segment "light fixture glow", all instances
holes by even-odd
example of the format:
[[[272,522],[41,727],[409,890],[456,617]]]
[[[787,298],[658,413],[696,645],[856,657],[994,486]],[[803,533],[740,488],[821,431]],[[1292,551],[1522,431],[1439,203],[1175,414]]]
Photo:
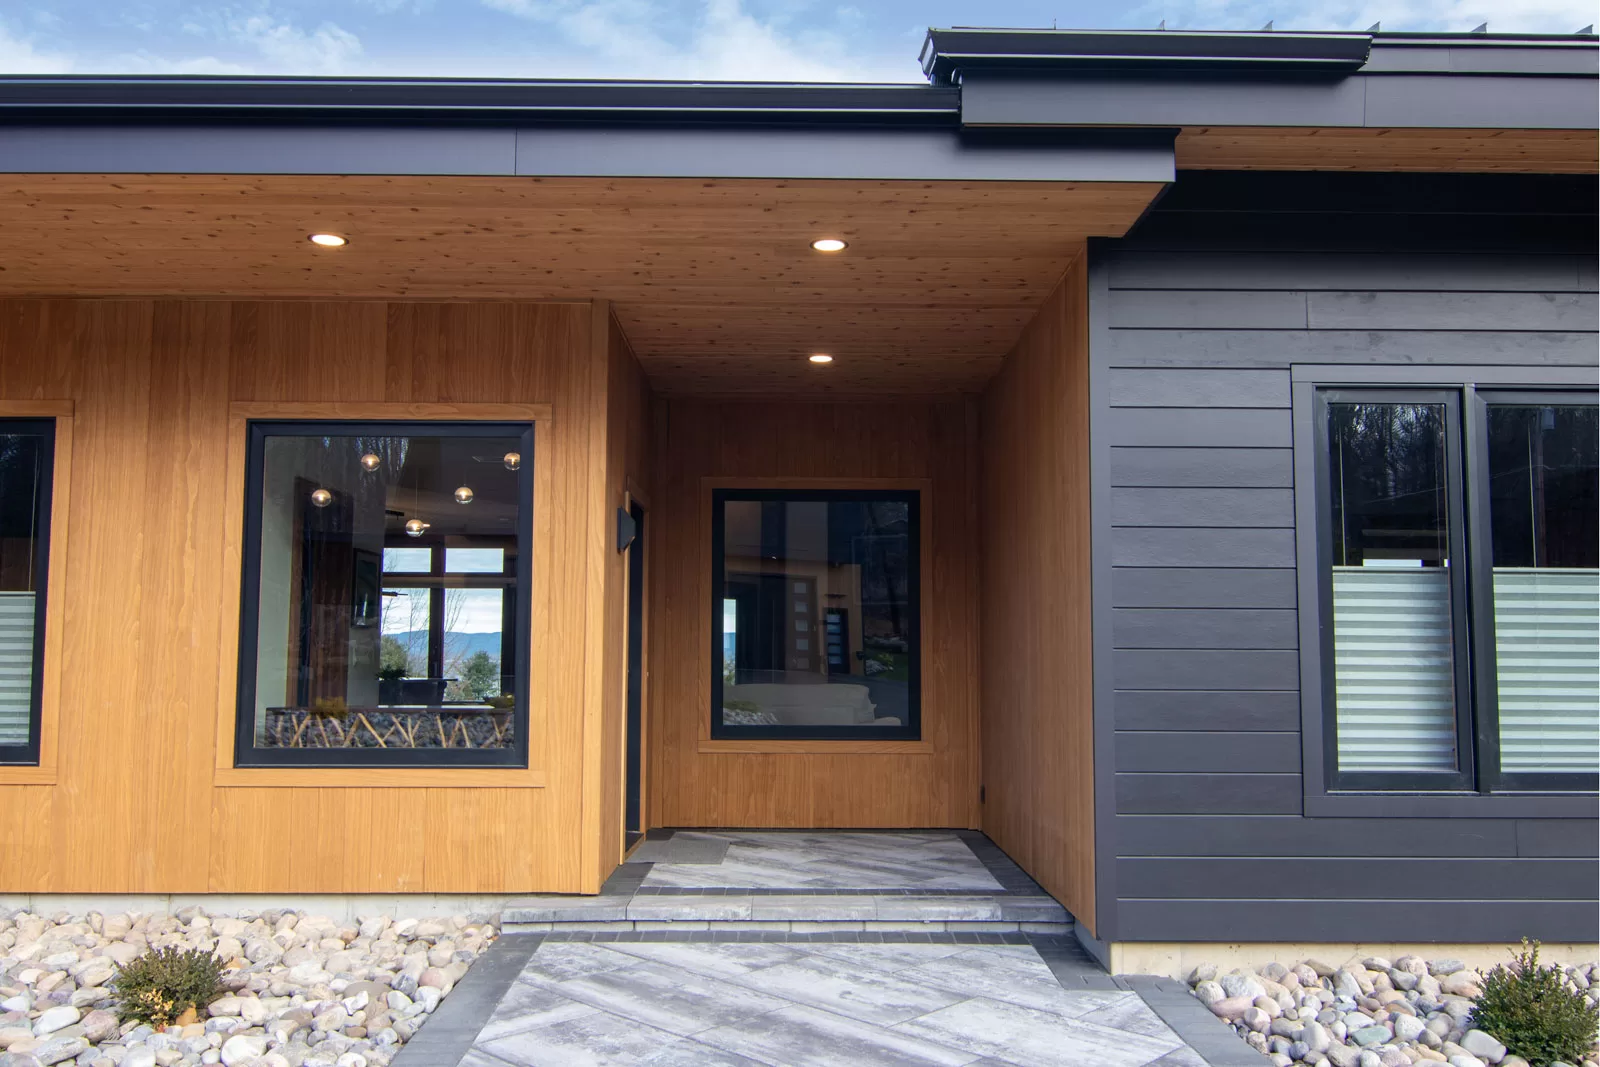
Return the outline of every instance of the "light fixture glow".
[[[833,356],[825,353],[814,353],[808,357],[809,361],[816,364],[824,364],[833,362]]]
[[[463,485],[455,490],[454,494],[454,498],[458,503],[463,505],[471,503],[474,498],[474,491],[468,486]]]
[[[848,246],[846,241],[836,238],[821,238],[811,242],[811,247],[818,252],[832,253],[844,250]]]
[[[310,501],[315,507],[322,508],[328,507],[331,503],[333,498],[333,494],[325,488],[320,487],[313,490],[310,495]]]
[[[503,457],[503,464],[507,470],[517,471],[520,468],[522,459],[520,453],[514,451],[506,453]]]
[[[342,247],[348,243],[345,237],[331,233],[313,233],[308,236],[309,241],[317,246],[332,248]]]
[[[381,465],[382,460],[376,453],[367,453],[362,455],[359,461],[360,465],[364,471],[373,472],[377,470]]]
[[[420,538],[431,525],[419,519],[414,518],[407,521],[404,525],[405,533],[409,536],[416,538]]]

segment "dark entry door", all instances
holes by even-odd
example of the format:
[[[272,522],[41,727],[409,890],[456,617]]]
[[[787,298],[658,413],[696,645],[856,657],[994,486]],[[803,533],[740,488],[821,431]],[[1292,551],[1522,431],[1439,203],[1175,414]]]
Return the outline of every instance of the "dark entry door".
[[[642,834],[642,768],[644,663],[645,511],[636,500],[630,504],[630,514],[635,524],[634,537],[628,550],[626,725],[625,810],[625,844],[630,848]]]

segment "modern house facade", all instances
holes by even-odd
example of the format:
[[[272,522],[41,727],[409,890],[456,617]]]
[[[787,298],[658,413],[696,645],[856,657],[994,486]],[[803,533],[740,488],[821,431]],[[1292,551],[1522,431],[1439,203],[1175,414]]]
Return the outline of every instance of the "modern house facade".
[[[1600,699],[1595,36],[931,30],[924,52],[927,86],[0,77],[0,611],[0,894],[507,894],[594,892],[648,827],[981,828],[1075,916],[1081,933],[1115,969],[1151,969],[1197,943],[1595,942]]]

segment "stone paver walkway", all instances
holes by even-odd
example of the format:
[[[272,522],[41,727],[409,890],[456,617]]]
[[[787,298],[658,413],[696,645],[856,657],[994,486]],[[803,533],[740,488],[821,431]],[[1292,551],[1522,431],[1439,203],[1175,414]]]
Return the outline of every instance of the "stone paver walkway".
[[[741,943],[551,940],[541,944],[503,996],[461,1062],[462,1067],[575,1067],[587,1065],[863,1067],[867,1065],[1008,1065],[1029,1067],[1206,1067],[1200,1059],[1134,991],[1065,989],[1036,950],[1028,945],[840,943],[816,941]]]

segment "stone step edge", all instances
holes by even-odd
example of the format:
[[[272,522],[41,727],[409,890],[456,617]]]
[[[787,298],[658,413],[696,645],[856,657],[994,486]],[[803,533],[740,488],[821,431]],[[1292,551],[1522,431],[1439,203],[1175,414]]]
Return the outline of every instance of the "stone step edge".
[[[933,920],[919,921],[857,920],[851,921],[753,920],[643,920],[527,922],[505,919],[500,927],[504,933],[629,932],[708,932],[833,933],[1028,933],[1065,936],[1073,932],[1074,922]]]

